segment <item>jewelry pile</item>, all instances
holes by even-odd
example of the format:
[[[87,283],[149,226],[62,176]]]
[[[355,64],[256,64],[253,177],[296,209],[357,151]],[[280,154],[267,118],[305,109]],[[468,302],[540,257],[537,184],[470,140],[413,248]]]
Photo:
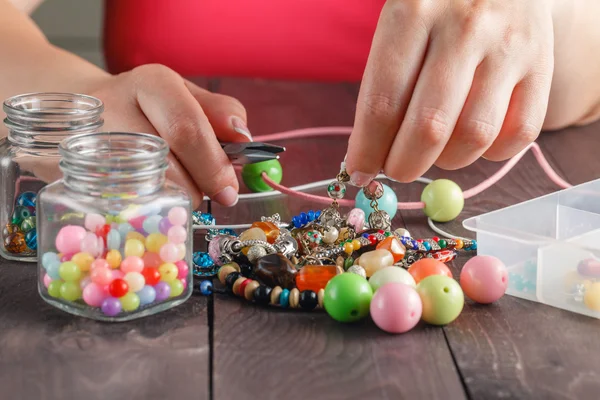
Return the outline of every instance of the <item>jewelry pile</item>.
[[[392,229],[390,215],[385,211],[378,208],[378,201],[384,194],[382,183],[374,181],[362,190],[373,210],[365,222],[365,212],[359,208],[354,208],[345,216],[341,215],[338,201],[344,197],[349,179],[342,163],[342,170],[335,180],[328,185],[327,192],[332,201],[330,206],[321,211],[309,211],[294,217],[291,224],[283,227],[279,215],[262,218],[238,236],[231,230],[209,229],[208,237],[210,241],[208,253],[194,253],[194,276],[204,278],[216,275],[229,293],[259,304],[308,310],[323,308],[334,319],[341,322],[356,321],[370,314],[377,325],[385,331],[398,333],[410,330],[422,319],[431,324],[444,325],[453,321],[462,311],[464,300],[463,291],[444,263],[453,260],[459,251],[473,251],[478,248],[475,240],[429,238],[425,239],[413,239],[405,228]],[[467,280],[475,293],[480,285],[500,288],[500,298],[506,288],[506,269],[501,265],[491,265],[492,273],[484,282],[474,279]],[[215,222],[210,214],[194,213],[194,222]],[[200,292],[205,295],[212,293],[212,281],[205,280],[200,283]]]

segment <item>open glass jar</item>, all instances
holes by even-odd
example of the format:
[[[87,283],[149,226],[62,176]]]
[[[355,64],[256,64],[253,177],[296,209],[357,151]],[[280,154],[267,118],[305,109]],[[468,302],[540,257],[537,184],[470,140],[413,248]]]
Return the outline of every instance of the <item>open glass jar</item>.
[[[104,108],[101,101],[93,97],[78,94],[56,93],[35,93],[15,96],[6,100],[3,105],[3,109],[7,116],[4,122],[8,130],[8,135],[0,140],[0,225],[3,231],[0,255],[6,259],[35,262],[37,257],[36,199],[38,190],[48,183],[60,178],[58,145],[62,139],[74,134],[95,132],[103,125],[102,115]]]
[[[168,149],[166,142],[157,136],[131,133],[94,133],[69,137],[60,144],[62,179],[43,188],[38,195],[38,287],[43,300],[70,313],[99,320],[124,321],[152,314],[175,306],[185,301],[193,290],[191,262],[192,247],[191,200],[185,191],[165,179]]]

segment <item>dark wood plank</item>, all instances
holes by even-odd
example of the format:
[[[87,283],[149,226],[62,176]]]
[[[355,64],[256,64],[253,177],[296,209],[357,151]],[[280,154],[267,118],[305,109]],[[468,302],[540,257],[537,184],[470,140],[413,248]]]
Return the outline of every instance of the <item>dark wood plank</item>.
[[[461,316],[444,330],[470,396],[483,399],[504,398],[596,398],[600,384],[597,373],[600,367],[600,359],[591,355],[600,350],[600,338],[597,334],[600,322],[594,319],[506,295],[496,304],[488,306],[477,305],[468,300]],[[451,232],[472,237],[472,233],[465,231],[461,225],[465,218],[511,205],[558,190],[545,176],[531,155],[527,155],[511,173],[496,185],[475,198],[466,201],[465,209],[458,220],[443,226]],[[545,134],[540,137],[539,142],[552,165],[567,179],[575,183],[597,178],[600,173],[600,165],[594,153],[600,144],[600,137],[593,134],[600,128],[597,124],[589,127]],[[447,172],[433,168],[427,175],[432,178],[445,177],[453,180],[466,189],[492,174],[500,166],[480,160],[473,166],[461,171]],[[409,229],[415,235],[432,235],[419,213],[403,213]],[[421,189],[412,184],[409,188],[399,187],[397,192],[412,199],[418,199]],[[456,276],[467,258],[463,257],[453,262],[453,269]]]
[[[214,395],[216,399],[244,398],[289,399],[324,398],[330,399],[371,398],[465,398],[464,392],[441,329],[421,325],[409,334],[398,336],[387,335],[376,328],[370,320],[355,325],[345,325],[334,322],[323,312],[282,311],[245,304],[239,299],[217,295],[214,301]],[[247,106],[251,130],[256,134],[303,127],[326,125],[352,125],[357,86],[284,83],[269,83],[226,79],[220,84],[220,92],[238,97]],[[288,150],[282,157],[285,184],[292,185],[335,177],[346,148],[346,141],[338,139],[295,140],[285,144]],[[219,223],[236,223],[251,222],[261,216],[277,212],[288,220],[295,213],[315,207],[312,203],[286,197],[259,201],[241,201],[233,210],[213,206],[213,212]],[[322,194],[324,189],[315,191]]]
[[[209,354],[207,298],[194,296],[183,305],[150,317],[126,323],[102,323],[66,314],[45,303],[37,293],[36,265],[2,261],[0,263],[0,362],[0,387],[4,396],[21,399],[162,399],[209,399]],[[202,245],[203,237],[196,237],[196,243]]]

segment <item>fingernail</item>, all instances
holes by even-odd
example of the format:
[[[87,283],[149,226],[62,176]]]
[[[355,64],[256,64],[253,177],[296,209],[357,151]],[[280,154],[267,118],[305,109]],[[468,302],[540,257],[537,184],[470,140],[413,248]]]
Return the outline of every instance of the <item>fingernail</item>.
[[[251,142],[253,141],[252,136],[248,128],[242,119],[234,115],[231,119],[231,123],[233,127],[234,131],[244,136]]]
[[[375,178],[376,174],[370,174],[357,171],[354,171],[350,176],[350,180],[352,184],[359,187],[363,187],[367,185],[369,183]]]
[[[213,197],[213,200],[222,205],[228,207],[232,207],[236,205],[239,199],[237,191],[232,187],[228,186],[220,192]]]

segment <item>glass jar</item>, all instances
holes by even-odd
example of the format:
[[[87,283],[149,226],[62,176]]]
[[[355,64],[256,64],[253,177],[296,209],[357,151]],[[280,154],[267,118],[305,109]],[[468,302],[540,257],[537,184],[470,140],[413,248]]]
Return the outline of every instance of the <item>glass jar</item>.
[[[62,179],[43,188],[38,195],[38,228],[39,236],[38,287],[43,300],[70,313],[99,320],[124,321],[152,314],[176,306],[189,298],[193,288],[191,262],[192,246],[191,199],[184,190],[166,180],[168,146],[164,140],[154,135],[128,133],[93,133],[69,137],[60,144]]]
[[[45,185],[60,178],[58,144],[62,140],[70,135],[97,131],[103,124],[102,114],[104,109],[102,101],[86,95],[59,93],[36,93],[20,95],[7,99],[2,106],[7,116],[4,122],[9,131],[7,137],[0,139],[0,187],[0,222],[3,232],[0,254],[5,259],[35,262],[37,258],[36,200],[37,192]]]

